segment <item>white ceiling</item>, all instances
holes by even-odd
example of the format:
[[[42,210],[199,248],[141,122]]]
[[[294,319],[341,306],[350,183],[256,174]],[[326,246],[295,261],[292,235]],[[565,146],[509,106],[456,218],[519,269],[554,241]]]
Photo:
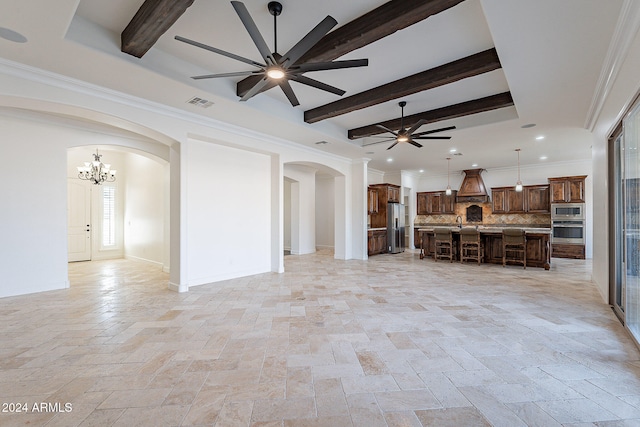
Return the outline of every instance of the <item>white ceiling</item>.
[[[23,34],[29,41],[21,45],[0,38],[0,56],[178,108],[295,141],[307,146],[353,158],[371,157],[370,167],[383,171],[424,169],[426,174],[446,174],[446,160],[453,148],[464,155],[451,157],[451,171],[473,168],[472,163],[487,169],[513,166],[516,160],[515,148],[521,148],[522,165],[591,158],[591,134],[585,127],[594,92],[624,0],[467,0],[448,10],[348,54],[339,59],[369,58],[369,67],[318,72],[309,76],[346,90],[346,96],[494,47],[502,63],[502,69],[310,125],[303,122],[303,111],[339,99],[336,95],[291,83],[302,105],[292,108],[278,87],[242,103],[235,95],[235,78],[194,81],[188,77],[208,73],[248,70],[247,65],[174,40],[175,34],[256,60],[261,58],[229,1],[197,0],[141,60],[120,52],[120,34],[144,0],[30,0],[6,0],[0,3],[0,25]],[[404,114],[408,115],[511,90],[515,107],[423,126],[420,131],[455,125],[457,129],[443,134],[452,135],[451,141],[425,141],[421,150],[404,143],[387,152],[388,143],[361,147],[372,140],[347,140],[348,129],[399,117],[398,101],[407,101]],[[333,16],[341,26],[386,2],[382,0],[281,0],[285,9],[278,19],[278,49],[284,53],[327,15]],[[266,9],[267,0],[243,0],[268,44],[273,47],[273,18]],[[216,103],[206,110],[185,103],[195,95]],[[522,129],[522,125],[536,123],[534,128]]]

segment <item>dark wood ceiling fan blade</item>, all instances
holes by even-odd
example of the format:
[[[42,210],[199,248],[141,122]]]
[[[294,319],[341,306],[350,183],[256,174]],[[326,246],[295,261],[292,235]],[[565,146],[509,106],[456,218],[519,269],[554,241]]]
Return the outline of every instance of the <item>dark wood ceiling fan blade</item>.
[[[349,68],[367,66],[368,64],[368,59],[358,59],[356,60],[333,61],[329,62],[309,63],[298,65],[289,69],[291,70],[303,72],[307,72],[327,70]]]
[[[284,79],[278,83],[278,84],[287,97],[292,106],[294,107],[299,105],[299,102],[288,80]]]
[[[302,84],[309,86],[332,93],[342,96],[345,92],[345,91],[335,87],[310,78],[302,75],[294,74],[290,76],[290,79]]]
[[[375,125],[375,126],[388,132],[393,134],[394,136],[398,136],[398,134],[394,131],[382,125],[379,124]]]
[[[294,63],[321,40],[338,22],[331,16],[327,16],[284,55],[283,56],[283,61],[281,65],[286,68]]]
[[[234,54],[202,43],[179,36],[175,36],[174,38],[179,41],[213,52],[248,64],[260,68],[266,68],[266,65],[257,62],[250,59],[239,56]]]
[[[387,148],[387,150],[389,150],[393,148],[394,146],[398,144],[398,143],[397,139],[392,145]]]
[[[412,135],[417,136],[421,136],[436,133],[440,132],[445,131],[456,129],[456,126],[451,126],[447,127],[431,130],[414,134]]]
[[[234,72],[214,74],[194,76],[190,78],[197,80],[202,79],[216,78],[225,77],[235,77],[253,75],[258,75],[263,74],[263,71],[245,71],[241,72]]]
[[[448,140],[452,138],[449,136],[417,136],[413,135],[412,138],[412,139],[425,140]]]
[[[270,79],[268,79],[266,75],[263,78],[249,90],[240,100],[241,101],[245,101],[249,99],[257,94],[269,83],[270,83]]]
[[[407,142],[419,148],[420,148],[424,147],[420,144],[416,142],[411,139],[410,138]]]
[[[254,43],[264,60],[270,65],[275,65],[276,63],[269,48],[248,11],[243,3],[238,1],[231,1],[231,3]]]
[[[411,127],[407,130],[407,132],[410,136],[414,132],[420,127],[427,122],[425,121],[427,120],[422,119],[417,122]]]

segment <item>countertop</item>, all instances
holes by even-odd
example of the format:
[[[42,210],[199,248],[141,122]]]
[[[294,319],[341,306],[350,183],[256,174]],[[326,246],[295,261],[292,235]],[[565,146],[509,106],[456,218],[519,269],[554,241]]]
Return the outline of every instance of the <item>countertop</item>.
[[[478,226],[477,230],[481,233],[501,233],[504,228],[515,228],[513,227],[508,227]],[[549,228],[517,227],[523,229],[525,233],[534,234],[551,234],[551,229]],[[413,228],[423,231],[431,231],[439,227],[429,226],[416,226]],[[454,232],[455,232],[461,229],[456,226],[443,226],[443,228],[450,228]],[[462,227],[465,228],[475,228],[473,227]]]

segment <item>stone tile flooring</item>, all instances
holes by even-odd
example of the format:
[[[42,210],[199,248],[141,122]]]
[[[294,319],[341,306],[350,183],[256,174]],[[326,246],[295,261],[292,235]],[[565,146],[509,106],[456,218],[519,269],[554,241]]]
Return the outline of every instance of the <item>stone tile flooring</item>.
[[[71,289],[0,299],[0,395],[1,399],[0,425],[66,426],[421,426],[640,426],[640,353],[590,281],[590,261],[554,259],[551,271],[494,265],[463,265],[420,260],[416,251],[376,256],[367,261],[336,261],[327,253],[285,257],[286,273],[260,275],[192,288],[182,295],[167,290],[167,275],[144,263],[122,260],[69,264]]]

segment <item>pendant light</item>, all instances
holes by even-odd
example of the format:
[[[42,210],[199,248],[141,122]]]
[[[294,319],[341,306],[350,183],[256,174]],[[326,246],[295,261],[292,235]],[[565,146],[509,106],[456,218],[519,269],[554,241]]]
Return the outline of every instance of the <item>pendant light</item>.
[[[448,184],[445,193],[448,197],[449,196],[452,194],[452,190],[449,184],[449,175],[450,175],[449,171],[449,167],[451,158],[449,156],[447,159],[447,182]]]
[[[517,182],[515,187],[515,191],[518,192],[522,192],[523,188],[523,186],[520,177],[520,153],[521,149],[519,148],[514,150],[517,152],[518,160],[517,167],[518,175]]]

